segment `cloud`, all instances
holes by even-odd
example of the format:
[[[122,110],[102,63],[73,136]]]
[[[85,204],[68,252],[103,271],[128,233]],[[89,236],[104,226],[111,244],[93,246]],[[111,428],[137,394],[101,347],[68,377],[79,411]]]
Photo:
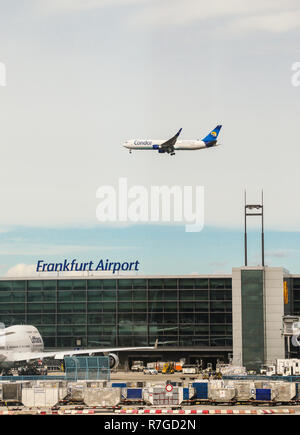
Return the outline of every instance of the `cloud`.
[[[31,240],[23,241],[16,241],[15,244],[13,240],[8,244],[2,244],[0,247],[0,255],[35,255],[39,256],[44,255],[66,255],[72,252],[75,253],[106,252],[104,251],[125,250],[136,249],[136,247],[130,246],[109,246],[91,245],[87,246],[83,245],[66,245],[36,244],[29,241]]]
[[[171,8],[169,1],[165,1],[153,2],[146,4],[144,8],[138,10],[131,18],[131,25],[137,24],[140,27],[156,27],[185,26],[192,25],[198,22],[202,25],[208,22],[222,18],[226,20],[225,23],[216,22],[219,28],[225,28],[233,30],[246,31],[259,29],[269,31],[283,32],[300,25],[299,15],[300,11],[298,2],[294,0],[254,0],[250,2],[242,2],[239,0],[213,0],[209,2],[200,2],[197,0],[187,0],[184,2],[180,0],[173,0]]]
[[[172,0],[172,6],[169,0],[50,0],[35,0],[35,10],[42,15],[51,15],[84,12],[103,8],[135,5],[139,8],[130,11],[129,22],[132,27],[151,28],[185,26],[221,18],[226,19],[225,23],[217,23],[218,27],[236,31],[263,30],[273,32],[285,32],[300,26],[300,12],[297,0],[253,0],[249,3],[238,0],[212,0],[208,2],[201,2],[197,0]]]
[[[97,9],[104,7],[111,6],[118,6],[134,4],[138,4],[143,2],[146,0],[49,0],[36,0],[35,5],[37,11],[43,14],[49,15],[50,14],[81,12]]]
[[[275,33],[281,33],[296,29],[300,27],[300,11],[290,11],[286,12],[282,12],[274,14],[270,14],[253,16],[239,19],[232,22],[229,26],[232,30],[241,31],[243,32],[256,30],[267,31]]]
[[[5,276],[8,277],[27,277],[38,276],[38,275],[35,270],[37,266],[33,264],[29,265],[22,263],[21,263],[12,267],[6,272]]]
[[[277,249],[279,250],[267,251],[265,252],[266,257],[273,258],[285,258],[295,254],[296,252],[297,254],[297,250],[293,249]]]

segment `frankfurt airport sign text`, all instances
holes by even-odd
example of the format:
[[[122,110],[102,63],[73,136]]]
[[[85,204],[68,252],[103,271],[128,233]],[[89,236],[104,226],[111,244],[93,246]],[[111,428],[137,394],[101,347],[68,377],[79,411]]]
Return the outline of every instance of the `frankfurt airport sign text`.
[[[138,271],[139,261],[129,262],[110,262],[108,259],[104,260],[101,259],[97,264],[92,261],[86,262],[77,262],[76,258],[71,261],[66,259],[61,263],[47,263],[42,260],[38,260],[36,268],[36,272],[69,272],[76,271],[74,272],[95,271],[109,271],[113,273],[120,271]]]
[[[96,193],[96,197],[100,199],[96,212],[97,219],[101,222],[152,222],[156,223],[163,222],[169,222],[184,223],[186,232],[198,232],[202,230],[204,226],[204,186],[151,186],[148,190],[145,186],[137,185],[128,188],[127,178],[119,178],[118,188],[108,185],[100,186]]]

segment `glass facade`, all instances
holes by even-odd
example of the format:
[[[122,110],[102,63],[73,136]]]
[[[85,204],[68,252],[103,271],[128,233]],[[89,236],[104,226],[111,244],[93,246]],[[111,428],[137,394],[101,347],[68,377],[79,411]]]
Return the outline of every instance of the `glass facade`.
[[[289,314],[297,316],[300,316],[300,277],[291,277],[286,280],[288,284],[288,303],[284,306],[288,305],[291,309],[290,312],[285,312],[285,314]],[[290,355],[290,358],[300,358],[300,346],[293,346],[292,342],[290,342],[290,352],[288,351],[287,340],[285,342],[286,349],[285,347],[286,356]],[[299,336],[298,339],[299,341]]]
[[[242,343],[243,365],[247,367],[247,369],[258,370],[264,362],[264,352],[265,342],[264,338],[265,334],[264,329],[264,303],[263,299],[264,295],[263,270],[241,270],[242,316]]]
[[[15,324],[31,324],[37,327],[44,339],[45,347],[52,348],[75,347],[152,346],[157,338],[162,346],[167,347],[226,348],[230,350],[232,346],[232,281],[230,277],[213,277],[201,278],[189,277],[159,278],[151,277],[142,279],[138,278],[98,279],[91,278],[79,279],[0,280],[0,320],[7,326]]]
[[[291,314],[300,316],[300,277],[298,278],[292,278],[290,279],[290,283],[292,291],[290,292],[291,296],[291,301],[293,309]]]

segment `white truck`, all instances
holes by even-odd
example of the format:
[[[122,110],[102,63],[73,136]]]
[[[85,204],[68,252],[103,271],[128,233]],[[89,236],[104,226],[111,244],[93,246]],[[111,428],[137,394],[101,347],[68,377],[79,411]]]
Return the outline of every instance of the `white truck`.
[[[186,364],[182,366],[182,373],[185,374],[197,374],[199,371],[197,366],[193,365],[188,365]]]
[[[144,365],[143,361],[134,361],[132,366],[131,367],[131,371],[138,372],[143,372],[144,368],[145,368]]]

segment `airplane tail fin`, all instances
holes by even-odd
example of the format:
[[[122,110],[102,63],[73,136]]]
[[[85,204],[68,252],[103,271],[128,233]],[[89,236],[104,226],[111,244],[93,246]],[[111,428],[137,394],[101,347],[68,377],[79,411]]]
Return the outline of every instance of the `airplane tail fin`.
[[[222,127],[222,125],[217,125],[206,137],[201,140],[206,144],[207,147],[214,145],[217,141],[218,136],[220,131]]]

